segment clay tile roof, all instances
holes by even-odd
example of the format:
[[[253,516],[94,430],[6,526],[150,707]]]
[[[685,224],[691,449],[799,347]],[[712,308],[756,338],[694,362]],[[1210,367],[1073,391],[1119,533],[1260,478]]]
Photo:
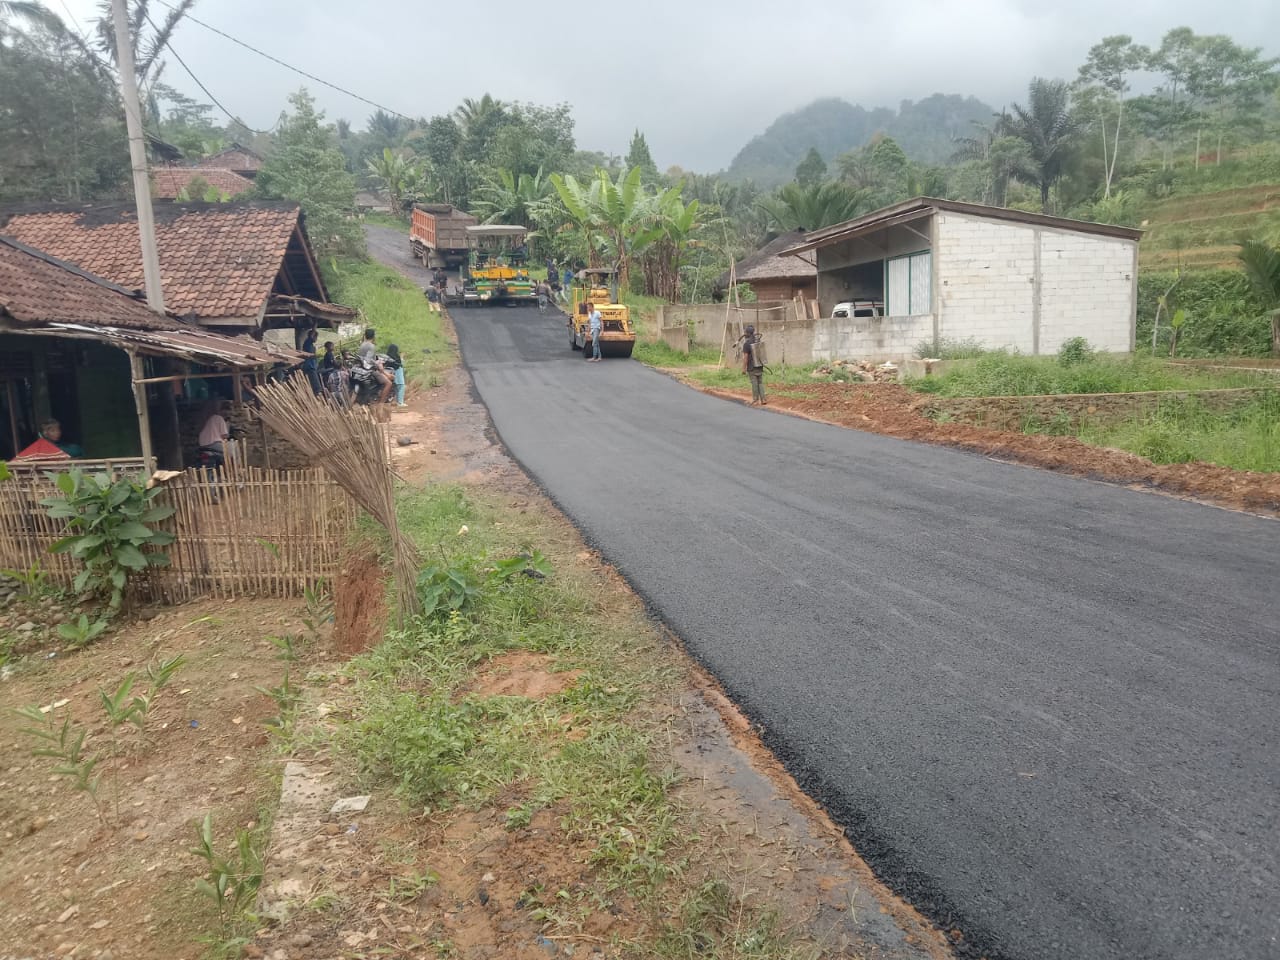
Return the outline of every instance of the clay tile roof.
[[[233,170],[238,171],[256,171],[262,168],[263,162],[263,157],[254,151],[239,144],[234,144],[224,150],[195,162],[192,166],[196,168]]]
[[[139,330],[180,330],[180,324],[151,310],[130,291],[93,276],[70,264],[64,263],[8,238],[0,237],[0,314],[21,325],[41,325],[54,322],[80,323],[95,326],[110,326]]]
[[[181,316],[192,314],[201,319],[224,318],[256,318],[267,303],[301,212],[295,203],[241,202],[218,204],[160,202],[155,205],[156,228],[166,310]],[[144,284],[136,216],[132,204],[96,204],[88,206],[26,209],[0,215],[0,232],[129,289],[140,289]]]
[[[176,199],[183,191],[187,190],[193,180],[199,179],[228,197],[235,197],[253,188],[253,182],[229,169],[199,168],[166,166],[154,168],[151,173],[154,197],[163,199]],[[202,197],[191,197],[196,201]]]

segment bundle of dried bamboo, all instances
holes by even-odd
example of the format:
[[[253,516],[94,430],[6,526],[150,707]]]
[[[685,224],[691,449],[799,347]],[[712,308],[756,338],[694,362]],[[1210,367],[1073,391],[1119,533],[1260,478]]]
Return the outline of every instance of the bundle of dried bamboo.
[[[261,401],[260,416],[269,427],[305,453],[388,531],[394,549],[394,572],[401,620],[419,611],[416,579],[420,562],[414,545],[400,533],[395,508],[395,477],[388,461],[388,444],[382,427],[375,421],[368,408],[343,409],[314,394],[307,380],[301,376],[257,389]]]

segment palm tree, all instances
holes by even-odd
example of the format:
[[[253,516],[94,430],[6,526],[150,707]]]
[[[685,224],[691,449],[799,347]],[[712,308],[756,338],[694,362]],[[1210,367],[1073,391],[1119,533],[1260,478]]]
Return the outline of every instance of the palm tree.
[[[598,266],[602,251],[596,242],[601,238],[613,249],[609,252],[617,266],[620,284],[624,290],[628,284],[632,254],[631,243],[641,228],[640,215],[644,212],[646,199],[641,182],[642,168],[636,167],[620,172],[615,182],[605,169],[597,167],[588,187],[571,175],[560,176],[554,173],[550,178],[561,198],[571,219],[585,234],[591,258],[591,266]]]
[[[1065,81],[1034,78],[1029,85],[1027,106],[1012,105],[1012,114],[1003,125],[1002,132],[1026,143],[1032,168],[1027,179],[1039,187],[1043,212],[1049,213],[1049,196],[1051,188],[1063,175],[1065,166],[1076,140],[1077,126],[1070,109],[1070,88]]]
[[[757,205],[768,221],[770,228],[781,232],[795,229],[814,230],[852,219],[873,209],[874,204],[869,190],[853,187],[837,181],[828,181],[807,187],[794,182],[781,187],[774,195],[757,200]]]
[[[150,0],[133,0],[132,8],[128,10],[128,28],[134,45],[138,86],[142,89],[159,80],[165,65],[161,56],[177,27],[194,6],[196,0],[181,0],[171,7],[158,25],[150,15]],[[108,55],[113,63],[117,60],[113,13],[110,0],[101,0],[99,17],[94,21],[93,31],[97,36],[96,46]],[[149,36],[146,31],[147,26],[152,28]]]
[[[38,0],[0,0],[0,26],[11,20],[21,20],[29,25],[42,28],[59,37],[67,31],[60,17]]]
[[[1241,241],[1238,256],[1255,294],[1269,317],[1272,353],[1280,355],[1280,249],[1255,238]]]

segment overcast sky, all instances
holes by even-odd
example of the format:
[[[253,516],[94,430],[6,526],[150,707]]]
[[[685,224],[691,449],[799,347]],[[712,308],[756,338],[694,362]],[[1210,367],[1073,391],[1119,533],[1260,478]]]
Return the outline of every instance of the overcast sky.
[[[1074,77],[1090,46],[1107,34],[1128,33],[1141,43],[1156,44],[1167,29],[1185,24],[1199,33],[1222,33],[1280,56],[1280,0],[798,0],[661,0],[536,3],[493,0],[452,3],[397,0],[198,0],[194,16],[274,56],[410,117],[448,113],[463,99],[489,92],[499,99],[572,103],[579,148],[623,154],[634,128],[644,131],[656,163],[707,173],[724,168],[743,145],[776,117],[820,97],[837,96],[865,106],[891,106],[936,92],[972,94],[996,106],[1021,98],[1032,75]],[[172,45],[215,96],[254,128],[271,128],[291,91],[306,84],[331,120],[344,116],[360,129],[374,108],[282,68],[193,23],[183,24]],[[45,0],[51,9],[85,23],[97,12],[98,0]],[[165,80],[189,95],[204,98],[172,57]]]

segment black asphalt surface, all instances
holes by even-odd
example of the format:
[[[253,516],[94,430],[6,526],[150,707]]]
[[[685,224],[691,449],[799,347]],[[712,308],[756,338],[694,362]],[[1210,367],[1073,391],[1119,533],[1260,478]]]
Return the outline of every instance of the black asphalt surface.
[[[1264,519],[993,461],[981,456],[813,423],[699,394],[631,360],[588,364],[570,350],[565,318],[527,307],[454,311],[464,359],[504,444],[744,708],[801,784],[824,804],[882,878],[945,928],[963,931],[962,953],[1020,960],[1227,960],[1280,957],[1280,661],[1276,625],[1280,523]]]

